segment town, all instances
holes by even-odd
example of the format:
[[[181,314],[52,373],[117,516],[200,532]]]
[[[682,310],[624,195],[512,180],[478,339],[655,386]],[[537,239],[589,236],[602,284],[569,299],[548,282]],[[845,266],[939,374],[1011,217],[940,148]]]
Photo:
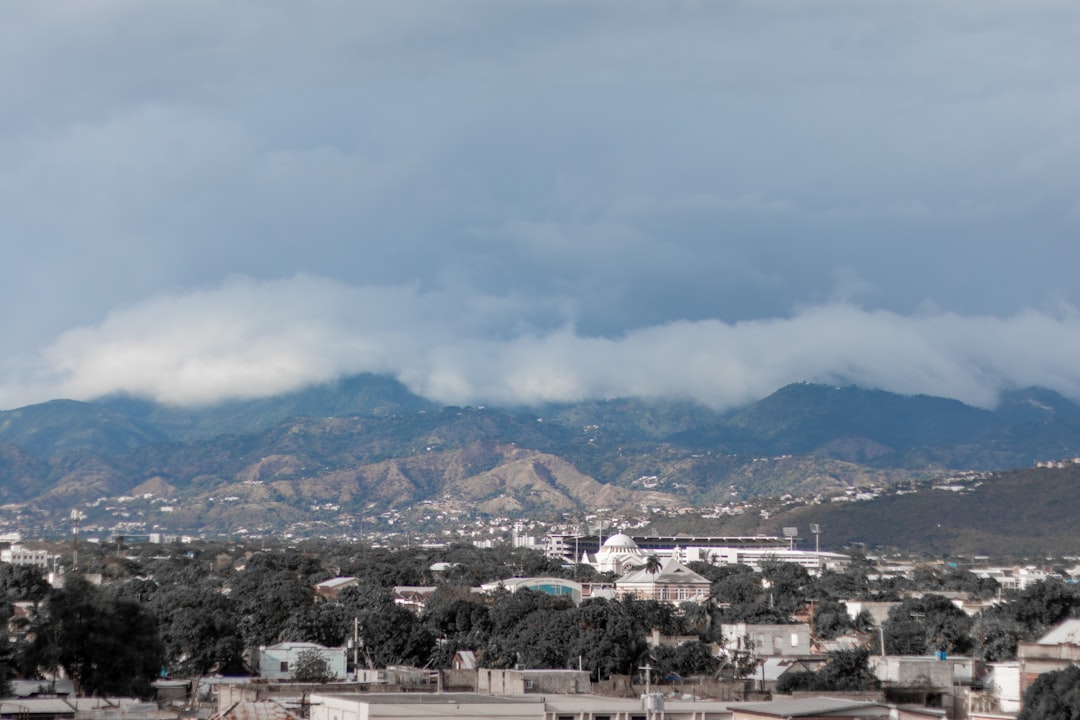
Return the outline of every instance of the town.
[[[0,581],[8,607],[0,716],[16,718],[300,718],[397,717],[678,718],[820,717],[1013,718],[1061,673],[1076,671],[1079,602],[1077,557],[1036,565],[992,565],[987,557],[931,560],[820,550],[820,527],[811,527],[815,549],[801,549],[798,527],[777,536],[725,537],[643,534],[598,523],[597,532],[553,531],[538,539],[517,522],[506,540],[385,545],[336,541],[207,540],[151,534],[31,542],[9,533],[0,560]]]

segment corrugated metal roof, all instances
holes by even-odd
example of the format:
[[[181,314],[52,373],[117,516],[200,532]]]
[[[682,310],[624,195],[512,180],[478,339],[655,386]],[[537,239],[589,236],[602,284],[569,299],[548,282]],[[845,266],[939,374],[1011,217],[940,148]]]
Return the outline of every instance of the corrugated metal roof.
[[[1056,627],[1037,641],[1037,644],[1044,645],[1080,645],[1080,619],[1070,619],[1065,621]]]
[[[275,701],[258,701],[256,702],[238,702],[212,716],[209,720],[299,720],[299,717]]]
[[[68,715],[73,716],[75,712],[73,705],[62,699],[56,698],[28,698],[15,701],[8,701],[0,702],[0,714],[9,715],[16,715],[20,713],[27,713],[31,715]]]

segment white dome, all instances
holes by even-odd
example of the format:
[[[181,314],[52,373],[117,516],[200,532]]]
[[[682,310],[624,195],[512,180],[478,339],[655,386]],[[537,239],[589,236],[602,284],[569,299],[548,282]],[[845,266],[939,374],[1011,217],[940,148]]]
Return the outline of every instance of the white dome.
[[[637,549],[638,547],[632,538],[622,533],[617,533],[606,540],[603,544],[603,548],[616,548]]]

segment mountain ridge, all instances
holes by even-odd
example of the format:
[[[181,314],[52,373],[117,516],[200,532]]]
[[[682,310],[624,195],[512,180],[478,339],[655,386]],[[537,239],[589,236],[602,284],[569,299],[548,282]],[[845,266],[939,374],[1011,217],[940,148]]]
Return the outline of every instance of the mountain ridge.
[[[268,401],[248,401],[195,410],[162,407],[129,398],[109,398],[98,404],[61,401],[0,413],[0,499],[19,510],[0,524],[26,523],[44,514],[43,528],[58,526],[55,517],[73,507],[85,507],[92,525],[133,531],[155,528],[186,532],[273,531],[289,525],[324,532],[330,527],[409,525],[423,527],[467,516],[575,517],[601,506],[620,513],[693,512],[767,496],[828,497],[861,486],[887,488],[925,481],[957,471],[988,471],[1030,466],[1035,460],[1080,455],[1080,407],[1055,393],[1035,388],[1006,394],[997,410],[967,407],[956,400],[799,383],[732,412],[720,413],[687,401],[606,400],[528,408],[434,407],[389,378],[361,376]]]

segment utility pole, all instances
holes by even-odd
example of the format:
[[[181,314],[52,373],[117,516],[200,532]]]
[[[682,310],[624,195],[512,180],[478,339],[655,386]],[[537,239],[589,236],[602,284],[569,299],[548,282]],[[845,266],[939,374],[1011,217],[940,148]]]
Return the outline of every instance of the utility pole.
[[[353,655],[354,671],[355,678],[358,682],[359,676],[359,666],[358,662],[359,644],[359,628],[358,617],[354,617]]]
[[[653,700],[651,692],[651,670],[653,669],[650,665],[646,664],[640,667],[646,674],[646,680],[645,707],[647,720],[652,720],[653,714]]]

